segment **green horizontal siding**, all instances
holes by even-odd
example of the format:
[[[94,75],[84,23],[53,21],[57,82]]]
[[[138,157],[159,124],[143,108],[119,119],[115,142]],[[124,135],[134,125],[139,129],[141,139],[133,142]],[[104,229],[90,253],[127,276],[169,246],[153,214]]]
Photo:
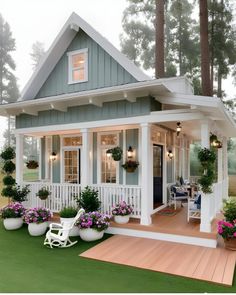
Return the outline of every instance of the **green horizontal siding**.
[[[120,65],[105,51],[82,30],[80,29],[78,33],[73,40],[41,88],[35,98],[39,98],[58,95],[89,90],[113,86],[137,82],[137,80],[132,76]],[[88,47],[88,81],[74,84],[68,84],[68,59],[67,52],[83,49]]]
[[[16,128],[25,128],[63,124],[75,123],[84,122],[95,121],[136,116],[149,114],[152,109],[153,102],[154,98],[150,97],[143,97],[141,98],[137,98],[137,101],[133,103],[124,100],[109,102],[104,103],[102,107],[98,107],[93,105],[89,105],[77,106],[69,108],[67,112],[62,112],[55,110],[51,110],[39,112],[38,116],[34,116],[25,114],[22,114],[16,117]]]

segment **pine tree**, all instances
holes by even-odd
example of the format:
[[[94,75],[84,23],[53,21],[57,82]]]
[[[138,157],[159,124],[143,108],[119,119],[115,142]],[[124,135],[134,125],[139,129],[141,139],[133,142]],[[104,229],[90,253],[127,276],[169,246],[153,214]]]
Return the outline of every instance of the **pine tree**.
[[[217,88],[216,92],[218,97],[223,97],[222,82],[222,78],[226,79],[231,70],[231,66],[236,63],[236,30],[233,26],[233,16],[232,12],[233,10],[229,0],[210,0],[209,11],[210,18],[209,25],[210,38],[211,68],[211,78],[212,90],[214,80],[217,81]]]
[[[44,43],[37,41],[32,45],[32,52],[30,54],[31,58],[32,58],[33,63],[32,65],[34,70],[37,67],[45,53]]]
[[[12,102],[16,101],[19,96],[19,92],[16,78],[13,73],[15,69],[15,63],[11,55],[12,52],[15,51],[15,40],[12,35],[9,24],[5,21],[0,13],[0,103]]]

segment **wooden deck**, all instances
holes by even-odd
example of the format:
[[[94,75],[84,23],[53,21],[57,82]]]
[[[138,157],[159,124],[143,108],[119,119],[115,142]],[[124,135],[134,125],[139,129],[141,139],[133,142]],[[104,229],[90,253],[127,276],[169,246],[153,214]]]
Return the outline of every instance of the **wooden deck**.
[[[197,246],[180,244],[176,243],[143,238],[116,235],[108,239],[94,247],[84,252],[79,256],[108,262],[115,263],[161,272],[210,282],[230,286],[232,285],[236,258],[236,252],[226,250],[221,247],[215,249]]]
[[[115,227],[139,230],[146,231],[163,233],[188,236],[203,238],[217,239],[217,222],[218,218],[212,221],[212,233],[206,233],[200,232],[200,221],[196,219],[191,219],[189,223],[187,221],[187,205],[184,203],[184,207],[178,209],[177,214],[173,216],[164,216],[157,213],[152,216],[152,224],[147,226],[140,225],[140,220],[138,219],[131,218],[129,223],[121,225],[113,222],[111,223],[111,227]]]

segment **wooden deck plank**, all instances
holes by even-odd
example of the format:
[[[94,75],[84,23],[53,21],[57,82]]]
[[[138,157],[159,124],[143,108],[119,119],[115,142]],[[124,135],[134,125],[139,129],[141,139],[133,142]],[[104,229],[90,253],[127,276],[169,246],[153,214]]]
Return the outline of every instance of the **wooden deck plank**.
[[[117,235],[108,239],[94,247],[84,252],[80,256],[109,262],[132,266],[175,275],[202,280],[225,285],[232,285],[236,257],[236,253],[228,251],[223,248],[209,248],[198,246],[188,245],[135,237]]]
[[[235,251],[229,251],[227,259],[227,261],[226,265],[222,282],[222,284],[228,285],[232,285],[234,272],[235,267],[236,255]]]

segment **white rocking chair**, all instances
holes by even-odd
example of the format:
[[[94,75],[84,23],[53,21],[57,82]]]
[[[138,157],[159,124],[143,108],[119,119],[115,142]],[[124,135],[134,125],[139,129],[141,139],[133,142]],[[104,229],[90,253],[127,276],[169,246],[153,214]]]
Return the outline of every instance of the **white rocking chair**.
[[[84,209],[80,209],[74,219],[69,223],[51,223],[49,227],[49,229],[46,235],[46,237],[44,241],[44,245],[46,245],[50,247],[50,248],[57,247],[63,248],[70,247],[77,243],[79,241],[76,241],[72,242],[69,238],[69,233],[80,216],[85,212]]]

